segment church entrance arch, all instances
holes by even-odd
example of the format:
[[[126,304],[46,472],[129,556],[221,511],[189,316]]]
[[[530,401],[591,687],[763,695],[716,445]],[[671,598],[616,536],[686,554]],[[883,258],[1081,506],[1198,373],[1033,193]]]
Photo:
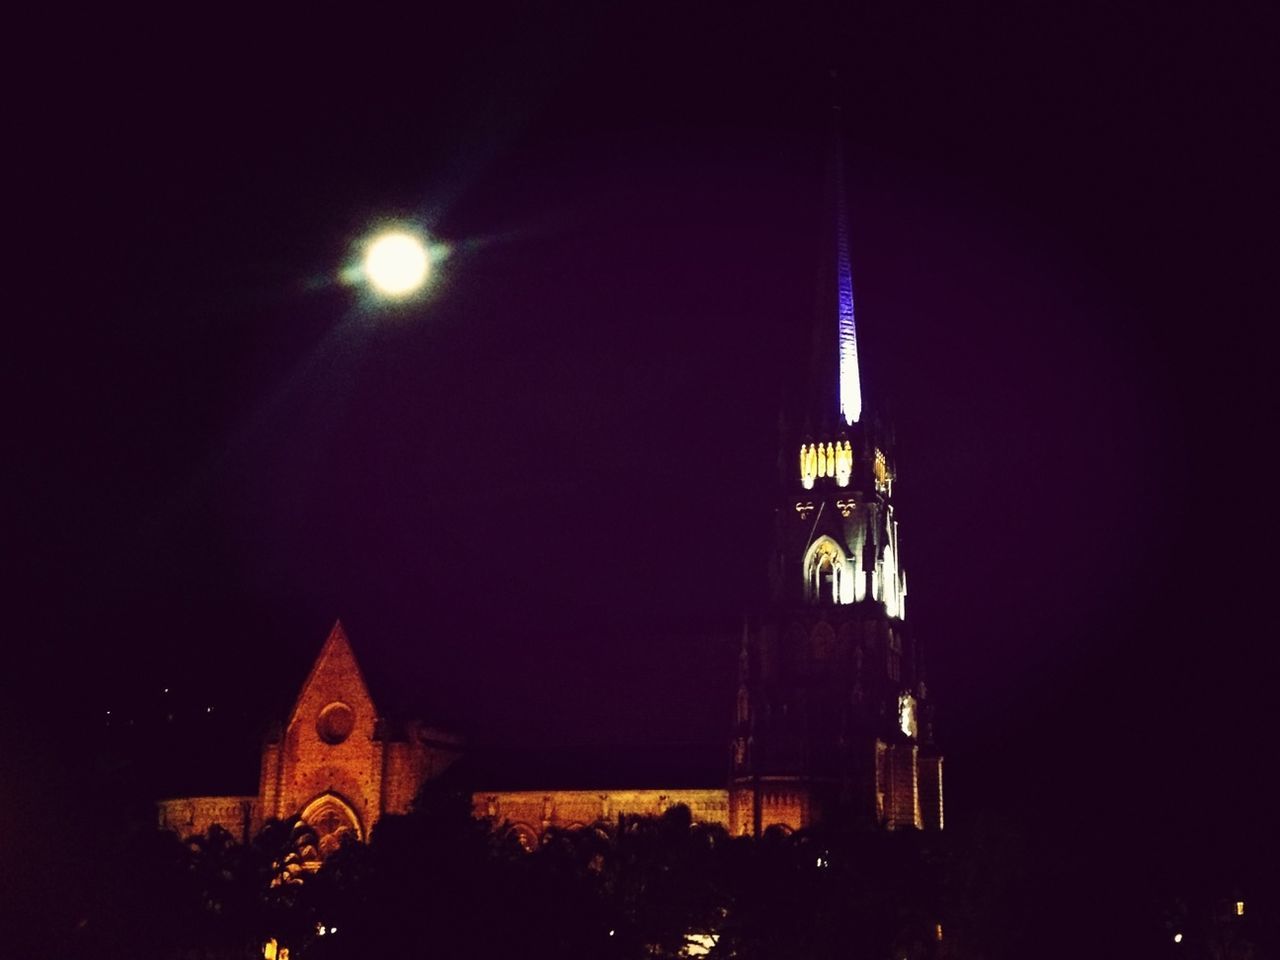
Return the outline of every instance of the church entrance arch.
[[[321,859],[326,858],[338,849],[347,837],[361,842],[365,837],[359,818],[351,805],[335,793],[325,793],[310,801],[299,816],[315,833],[317,850]]]

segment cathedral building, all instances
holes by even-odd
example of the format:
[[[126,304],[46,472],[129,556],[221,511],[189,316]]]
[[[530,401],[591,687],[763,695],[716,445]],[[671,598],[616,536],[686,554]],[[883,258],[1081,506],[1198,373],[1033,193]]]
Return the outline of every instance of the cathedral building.
[[[900,557],[892,433],[863,410],[842,166],[837,153],[832,177],[830,254],[805,382],[783,433],[771,552],[769,603],[747,619],[738,661],[738,686],[724,775],[696,787],[634,783],[626,788],[566,789],[541,781],[522,791],[475,786],[473,813],[533,846],[546,830],[615,822],[620,815],[659,814],[671,805],[685,804],[696,822],[721,824],[734,835],[757,835],[772,827],[794,830],[839,819],[878,823],[886,828],[943,828],[942,756],[934,748],[920,642],[906,628],[906,580]],[[264,742],[257,795],[169,799],[159,802],[160,825],[189,837],[217,824],[246,841],[268,820],[300,816],[316,837],[315,862],[348,836],[364,841],[382,815],[407,812],[420,786],[448,769],[464,752],[460,739],[423,723],[391,719],[378,709],[340,622],[334,626],[283,725]]]
[[[734,826],[755,833],[777,823],[798,829],[837,816],[872,820],[887,827],[943,828],[942,757],[934,747],[920,645],[905,623],[907,586],[900,558],[892,432],[863,409],[842,161],[836,149],[830,181],[834,257],[829,257],[805,381],[791,405],[792,424],[783,431],[775,515],[768,609],[748,622],[740,655],[730,792]]]

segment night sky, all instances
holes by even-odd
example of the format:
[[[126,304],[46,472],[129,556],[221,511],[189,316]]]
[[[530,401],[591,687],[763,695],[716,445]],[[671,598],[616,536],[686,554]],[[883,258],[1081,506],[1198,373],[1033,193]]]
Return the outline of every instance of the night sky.
[[[167,712],[255,729],[284,710],[337,616],[382,689],[479,742],[726,751],[737,632],[763,588],[780,396],[805,359],[824,247],[822,196],[833,84],[842,108],[865,405],[896,423],[909,619],[924,642],[948,772],[949,822],[1008,821],[1081,839],[1075,854],[1135,861],[1176,850],[1228,876],[1277,839],[1267,801],[1273,742],[1274,524],[1269,488],[1272,283],[1257,183],[1278,162],[1261,133],[1275,116],[1262,13],[1106,2],[1043,7],[883,4],[857,12],[645,6],[624,17],[602,4],[548,16],[481,13],[318,30],[229,21],[188,36],[165,22],[85,24],[43,53],[16,113],[23,174],[9,183],[24,214],[6,328],[10,496],[5,707],[24,736],[8,755],[12,783],[56,752],[73,768],[92,752],[67,746],[112,715],[145,727]],[[414,218],[450,249],[428,297],[409,308],[374,311],[337,278],[359,239],[385,218]]]

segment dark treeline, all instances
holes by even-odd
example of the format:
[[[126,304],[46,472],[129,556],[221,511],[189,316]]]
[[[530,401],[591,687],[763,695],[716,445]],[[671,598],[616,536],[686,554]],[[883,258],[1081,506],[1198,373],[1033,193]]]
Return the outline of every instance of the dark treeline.
[[[185,842],[170,833],[142,832],[122,839],[120,854],[94,908],[51,951],[61,957],[261,958],[264,944],[273,937],[293,960],[394,956],[654,958],[696,955],[716,937],[712,957],[927,957],[937,955],[938,923],[949,938],[943,856],[924,834],[874,831],[834,834],[771,832],[758,841],[730,837],[721,827],[692,823],[688,809],[679,805],[654,818],[623,818],[614,824],[550,833],[534,851],[523,848],[518,838],[472,819],[466,791],[429,783],[410,815],[383,817],[367,844],[347,843],[312,876],[298,871],[298,851],[307,847],[306,825],[272,822],[250,844],[238,844],[220,830]]]
[[[715,958],[993,958],[1023,956],[1028,945],[1039,945],[1038,956],[1056,956],[1088,931],[1095,956],[1122,955],[1124,947],[1145,944],[1150,957],[1174,948],[1170,931],[1184,927],[1197,933],[1169,955],[1184,957],[1263,957],[1240,924],[1194,925],[1185,912],[1159,916],[1152,903],[1134,900],[1134,911],[1161,922],[1163,932],[1141,922],[1103,943],[1091,938],[1098,928],[1081,911],[1106,885],[1107,866],[1099,863],[1096,888],[1081,888],[1060,916],[1079,916],[1081,924],[1047,923],[1042,891],[1019,880],[1022,854],[997,835],[884,831],[868,826],[787,834],[775,828],[759,839],[730,837],[722,828],[692,822],[688,809],[677,805],[658,817],[632,818],[572,831],[551,831],[535,849],[527,850],[517,836],[471,818],[469,793],[453,785],[431,782],[408,815],[383,817],[367,844],[346,843],[312,874],[301,863],[315,839],[303,822],[270,822],[250,844],[238,844],[222,830],[184,841],[172,834],[140,828],[114,834],[114,849],[94,864],[94,902],[70,925],[44,939],[42,955],[76,958],[148,957],[187,960],[261,958],[270,939],[293,960],[387,957],[448,957]]]

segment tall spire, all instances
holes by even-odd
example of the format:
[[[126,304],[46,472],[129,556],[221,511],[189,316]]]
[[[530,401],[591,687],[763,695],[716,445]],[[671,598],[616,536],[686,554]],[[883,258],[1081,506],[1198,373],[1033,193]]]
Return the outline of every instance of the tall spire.
[[[836,236],[836,267],[835,271],[839,362],[839,397],[840,413],[847,425],[859,421],[862,409],[861,387],[858,359],[847,212],[844,181],[844,163],[841,139],[840,108],[835,106],[833,120]]]

